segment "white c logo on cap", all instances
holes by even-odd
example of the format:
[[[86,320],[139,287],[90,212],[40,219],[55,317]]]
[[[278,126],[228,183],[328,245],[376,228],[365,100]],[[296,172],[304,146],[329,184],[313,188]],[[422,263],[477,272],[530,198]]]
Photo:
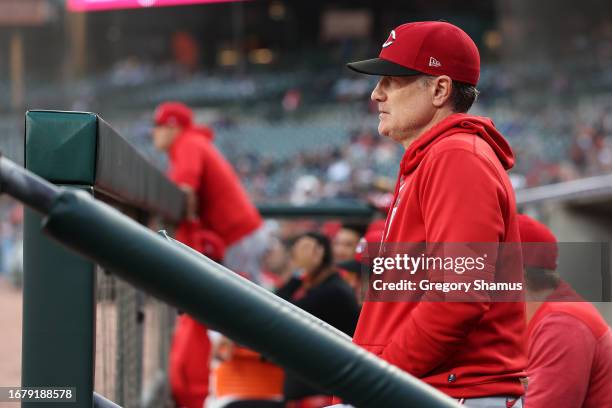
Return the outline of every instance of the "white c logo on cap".
[[[395,41],[396,37],[396,35],[395,30],[392,30],[386,42],[384,44],[383,42],[382,48],[385,48],[389,46]]]

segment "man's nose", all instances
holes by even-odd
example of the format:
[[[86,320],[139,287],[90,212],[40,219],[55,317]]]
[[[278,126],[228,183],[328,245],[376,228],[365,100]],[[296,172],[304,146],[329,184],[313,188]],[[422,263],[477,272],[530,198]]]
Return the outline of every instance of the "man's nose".
[[[384,93],[381,91],[380,86],[380,81],[379,81],[376,86],[373,90],[371,94],[371,100],[377,102],[382,102],[384,99]]]

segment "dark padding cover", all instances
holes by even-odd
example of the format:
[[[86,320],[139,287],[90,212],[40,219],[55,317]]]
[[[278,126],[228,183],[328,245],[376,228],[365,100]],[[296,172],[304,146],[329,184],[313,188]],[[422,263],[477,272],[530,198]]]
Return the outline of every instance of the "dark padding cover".
[[[171,221],[177,222],[181,219],[184,211],[185,199],[183,192],[177,187],[160,171],[156,168],[106,122],[98,117],[98,134],[97,157],[95,181],[95,189],[131,206],[153,213],[158,214]]]

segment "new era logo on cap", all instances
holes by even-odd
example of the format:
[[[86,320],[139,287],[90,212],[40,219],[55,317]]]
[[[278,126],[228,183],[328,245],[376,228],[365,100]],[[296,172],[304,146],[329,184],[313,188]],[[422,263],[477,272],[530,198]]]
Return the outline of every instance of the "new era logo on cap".
[[[478,50],[472,39],[462,30],[458,27],[446,22],[436,21],[405,23],[395,28],[383,44],[378,58],[350,63],[347,66],[357,72],[372,75],[389,76],[432,75],[436,76],[445,75],[456,81],[477,86],[480,70],[480,58]]]
[[[441,63],[433,57],[430,57],[429,62],[429,66],[432,67],[440,67],[441,65]]]

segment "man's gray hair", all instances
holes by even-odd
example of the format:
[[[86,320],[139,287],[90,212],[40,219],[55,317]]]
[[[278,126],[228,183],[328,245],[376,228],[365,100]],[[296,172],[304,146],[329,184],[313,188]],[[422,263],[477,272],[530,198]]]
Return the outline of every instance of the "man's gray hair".
[[[454,112],[461,113],[467,113],[469,110],[477,99],[480,93],[475,86],[466,83],[453,80],[452,83],[452,89],[450,97],[451,104]],[[435,76],[424,75],[421,77],[425,84],[429,85]]]

